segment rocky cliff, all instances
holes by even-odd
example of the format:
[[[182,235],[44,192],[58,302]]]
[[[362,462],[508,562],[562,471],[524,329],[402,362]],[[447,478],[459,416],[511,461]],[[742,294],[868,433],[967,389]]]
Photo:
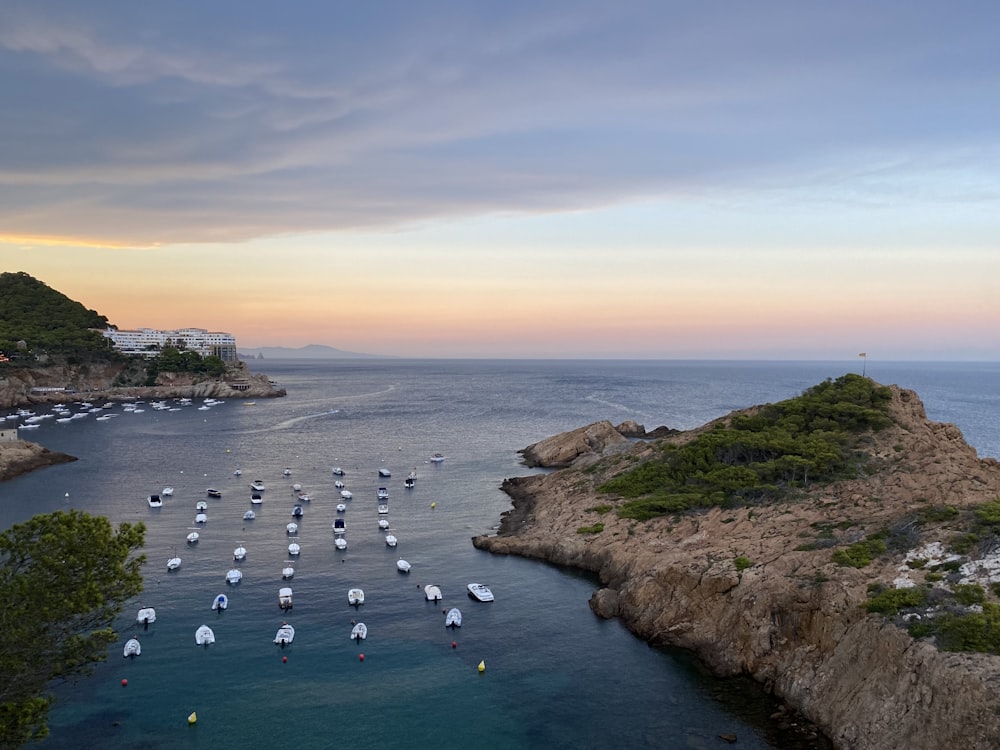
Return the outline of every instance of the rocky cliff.
[[[0,443],[0,481],[6,480],[37,469],[56,464],[70,462],[78,459],[67,454],[52,451],[37,444],[21,440]]]
[[[592,596],[591,606],[600,616],[621,618],[637,635],[653,643],[690,649],[718,675],[749,674],[824,730],[837,747],[868,750],[996,747],[1000,724],[995,692],[1000,683],[1000,656],[940,652],[930,641],[916,641],[904,630],[863,609],[870,583],[892,584],[901,574],[904,551],[884,556],[862,570],[833,563],[830,545],[843,545],[905,520],[921,510],[946,504],[965,509],[1000,496],[1000,466],[994,459],[980,459],[955,426],[930,422],[916,393],[892,387],[893,426],[871,436],[866,449],[878,469],[872,476],[811,488],[796,502],[735,509],[718,509],[637,523],[604,511],[619,501],[597,491],[599,484],[653,453],[655,441],[614,439],[605,423],[557,437],[529,456],[538,466],[549,460],[567,468],[545,475],[505,480],[503,487],[512,499],[513,509],[504,515],[498,533],[474,538],[474,546],[500,554],[517,554],[598,573],[603,587]],[[957,531],[946,519],[911,529],[913,546],[942,542]],[[701,429],[661,438],[673,442],[688,441]],[[599,522],[605,525],[600,533],[579,533]]]

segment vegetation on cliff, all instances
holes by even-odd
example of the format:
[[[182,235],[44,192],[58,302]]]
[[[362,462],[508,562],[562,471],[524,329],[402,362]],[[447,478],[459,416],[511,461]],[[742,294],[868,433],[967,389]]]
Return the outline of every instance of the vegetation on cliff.
[[[643,520],[696,508],[756,504],[782,499],[791,490],[818,481],[830,481],[858,474],[868,458],[858,447],[859,435],[870,430],[878,431],[891,423],[888,412],[891,390],[858,375],[849,374],[809,388],[800,396],[736,415],[683,444],[663,443],[660,455],[605,482],[599,490],[630,499],[617,509],[621,517]]]
[[[106,660],[108,646],[118,638],[111,626],[127,601],[143,589],[141,569],[146,557],[137,553],[144,543],[145,525],[122,523],[115,530],[107,518],[72,510],[39,515],[0,534],[0,615],[5,627],[4,646],[0,654],[0,748],[15,748],[47,734],[47,718],[52,699],[45,693],[50,682],[56,678],[69,679],[90,673],[94,663]]]
[[[102,335],[94,330],[106,328],[108,324],[107,318],[56,291],[24,272],[0,273],[0,353],[16,354],[25,347],[35,354],[87,354],[105,357],[109,355],[108,343]]]

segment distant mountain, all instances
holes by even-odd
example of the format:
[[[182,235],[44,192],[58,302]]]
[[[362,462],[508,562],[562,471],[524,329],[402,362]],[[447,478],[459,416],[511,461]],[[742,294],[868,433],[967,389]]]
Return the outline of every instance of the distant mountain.
[[[263,347],[247,349],[239,352],[239,358],[244,359],[331,359],[354,358],[381,358],[385,356],[346,351],[323,345],[308,345],[299,348],[279,347]]]

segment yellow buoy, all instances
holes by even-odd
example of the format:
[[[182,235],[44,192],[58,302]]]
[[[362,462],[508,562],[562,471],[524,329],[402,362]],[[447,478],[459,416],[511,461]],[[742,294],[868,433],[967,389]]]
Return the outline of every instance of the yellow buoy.
[[[481,673],[485,672],[485,662],[484,660],[479,663],[478,667],[478,671]]]
[[[436,508],[436,502],[432,502],[430,507],[433,509],[434,508]]]
[[[192,712],[188,717],[188,721],[189,725],[191,725],[195,724],[197,720],[197,716],[196,712]]]

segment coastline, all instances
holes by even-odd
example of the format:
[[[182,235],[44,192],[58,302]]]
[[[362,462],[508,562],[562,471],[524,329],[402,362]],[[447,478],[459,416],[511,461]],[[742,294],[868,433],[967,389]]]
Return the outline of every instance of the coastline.
[[[41,468],[54,465],[79,460],[75,457],[64,453],[52,451],[38,444],[22,440],[0,443],[0,482],[5,481]]]
[[[1000,657],[984,654],[947,653],[864,611],[868,584],[874,579],[892,584],[901,559],[879,561],[864,570],[833,564],[830,549],[803,549],[803,539],[815,538],[818,524],[844,528],[844,539],[870,534],[912,508],[934,502],[963,508],[992,500],[1000,494],[1000,465],[995,459],[980,459],[955,426],[928,421],[917,394],[892,386],[895,426],[879,434],[870,450],[883,464],[877,475],[814,488],[797,504],[714,510],[638,523],[594,510],[610,499],[596,490],[620,465],[649,457],[657,444],[649,441],[613,441],[587,453],[579,434],[568,433],[524,450],[532,455],[566,455],[566,444],[577,445],[567,467],[544,475],[506,479],[501,487],[513,501],[496,534],[474,537],[474,546],[498,554],[513,554],[596,573],[603,587],[591,596],[590,606],[600,617],[619,617],[638,636],[654,645],[686,648],[718,676],[749,675],[821,729],[837,747],[868,750],[993,746],[1000,730],[992,688],[1000,678]],[[663,440],[683,442],[709,425]],[[599,521],[605,525],[601,533],[579,533]],[[733,561],[742,555],[753,563],[738,571]]]

